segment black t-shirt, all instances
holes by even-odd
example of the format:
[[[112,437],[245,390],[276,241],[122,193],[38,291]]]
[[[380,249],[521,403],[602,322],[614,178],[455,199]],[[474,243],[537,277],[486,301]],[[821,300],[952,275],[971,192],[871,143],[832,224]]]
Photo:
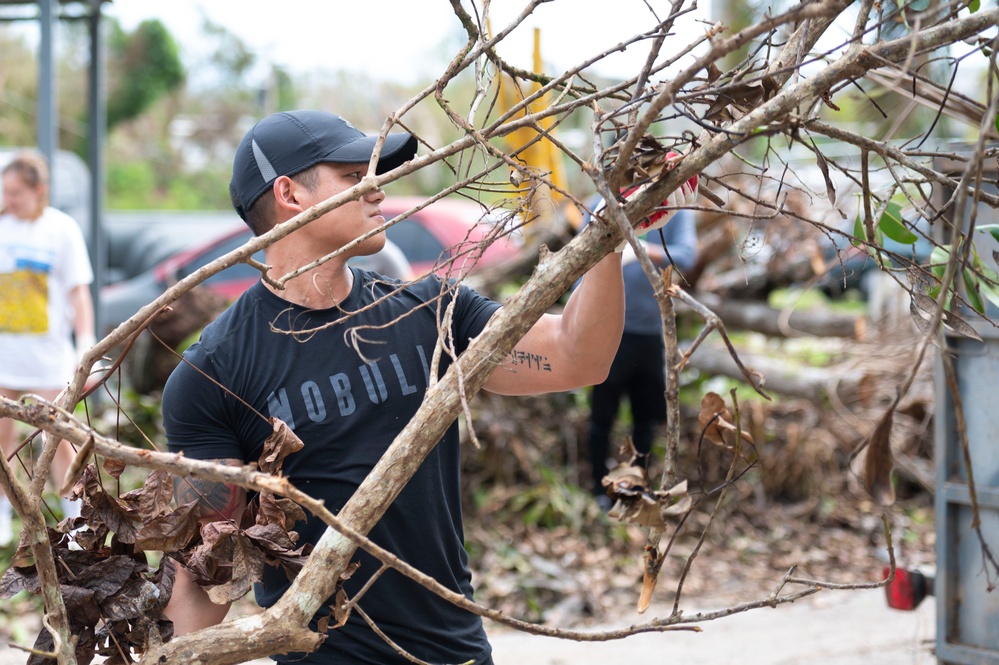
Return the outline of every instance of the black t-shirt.
[[[400,290],[397,282],[354,268],[354,287],[338,308],[311,310],[283,301],[258,282],[204,331],[169,379],[163,395],[164,422],[170,450],[195,459],[235,458],[256,463],[272,429],[265,417],[278,417],[294,429],[306,447],[284,460],[283,472],[297,488],[323,501],[334,514],[339,511],[419,407],[428,385],[441,314],[454,297],[453,340],[459,354],[500,306],[465,287],[453,287],[433,276]],[[455,422],[369,535],[375,542],[444,585],[471,598],[472,588],[464,545],[459,486],[460,462],[458,428]],[[479,617],[457,608],[390,569],[366,593],[358,604],[387,635],[413,655],[429,663],[482,662],[491,652]],[[344,627],[331,631],[323,648],[304,662],[347,664],[405,662],[354,611]],[[256,590],[257,602],[265,607],[275,603],[290,585],[283,570],[268,566]],[[352,597],[381,563],[359,550],[360,568],[344,586]],[[295,526],[303,542],[317,543],[326,526],[313,516]],[[441,356],[440,374],[449,366],[446,354]],[[215,380],[240,399],[215,385]]]

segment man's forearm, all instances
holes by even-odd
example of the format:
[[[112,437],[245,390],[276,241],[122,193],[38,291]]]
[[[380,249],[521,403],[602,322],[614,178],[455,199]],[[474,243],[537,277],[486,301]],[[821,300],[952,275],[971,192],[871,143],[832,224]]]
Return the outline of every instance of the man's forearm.
[[[624,291],[620,253],[611,253],[591,269],[571,295],[561,315],[544,314],[516,346],[509,361],[498,368],[486,382],[485,389],[499,394],[520,395],[569,390],[601,382],[605,379],[621,339],[624,313]]]
[[[228,612],[229,604],[219,605],[212,602],[204,588],[196,583],[194,575],[172,560],[177,571],[172,596],[165,610],[166,616],[174,622],[174,635],[181,635],[220,623]],[[192,502],[197,502],[202,522],[232,520],[237,522],[246,504],[245,491],[239,487],[200,478],[186,477],[176,477],[174,483],[174,494],[177,505],[185,505]],[[240,466],[243,461],[233,458],[209,460],[227,466]]]
[[[571,340],[569,347],[580,362],[608,368],[614,357],[622,334],[624,321],[624,289],[621,264],[621,253],[610,253],[585,275],[580,285],[572,294],[563,312],[561,336],[563,340]]]
[[[204,589],[195,582],[192,574],[174,562],[171,562],[177,569],[172,596],[163,613],[174,623],[174,635],[179,636],[217,624],[224,620],[229,610],[230,604],[218,605],[212,602]]]

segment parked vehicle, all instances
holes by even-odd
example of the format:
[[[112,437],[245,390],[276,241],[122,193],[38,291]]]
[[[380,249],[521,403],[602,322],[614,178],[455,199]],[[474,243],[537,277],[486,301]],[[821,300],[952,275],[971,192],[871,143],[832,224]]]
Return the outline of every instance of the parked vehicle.
[[[520,251],[519,237],[507,235],[493,240],[483,249],[482,244],[493,230],[492,222],[485,217],[482,206],[471,201],[457,198],[440,200],[386,229],[386,237],[401,248],[412,265],[415,276],[435,272],[440,275],[456,277],[467,274],[474,274],[516,258]],[[387,220],[396,217],[424,202],[420,197],[389,197],[381,205]]]
[[[226,232],[241,226],[239,218],[231,211],[125,210],[109,210],[104,213],[104,232],[107,242],[106,248],[107,264],[105,285],[134,278],[155,267],[178,253],[210,242]]]
[[[869,275],[878,273],[880,269],[875,259],[863,248],[853,245],[848,235],[833,234],[824,250],[824,257],[830,269],[819,282],[819,287],[828,295],[835,297],[840,296],[847,290],[857,289],[864,298],[870,297]],[[914,244],[903,244],[885,236],[880,245],[889,253],[888,258],[895,267],[904,267],[904,263],[899,263],[890,257],[897,257],[901,260],[923,265],[928,262],[933,249],[933,243],[928,239],[932,229],[925,220],[921,218],[911,225],[918,231],[918,238]],[[849,227],[842,229],[847,233],[852,232],[852,221]]]

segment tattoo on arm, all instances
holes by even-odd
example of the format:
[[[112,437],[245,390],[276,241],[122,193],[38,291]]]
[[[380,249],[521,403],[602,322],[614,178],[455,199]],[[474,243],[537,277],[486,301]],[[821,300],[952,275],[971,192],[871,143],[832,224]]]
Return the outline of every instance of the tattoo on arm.
[[[508,366],[515,372],[522,370],[526,370],[546,372],[553,372],[552,367],[547,356],[544,356],[515,348],[511,352],[507,362]]]
[[[204,479],[187,477],[174,479],[174,494],[177,505],[182,505],[192,502],[198,502],[200,516],[206,520],[232,519],[245,502],[245,491],[239,487]],[[229,458],[225,459],[206,460],[212,462],[228,466],[243,466],[242,460]]]

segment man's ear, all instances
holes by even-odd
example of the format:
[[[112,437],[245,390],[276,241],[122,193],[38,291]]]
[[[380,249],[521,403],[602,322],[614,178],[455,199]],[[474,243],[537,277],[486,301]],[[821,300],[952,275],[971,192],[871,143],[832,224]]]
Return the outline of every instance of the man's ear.
[[[287,176],[279,176],[272,185],[272,189],[278,209],[291,211],[293,214],[297,214],[304,209],[299,199],[299,193],[300,185]]]

